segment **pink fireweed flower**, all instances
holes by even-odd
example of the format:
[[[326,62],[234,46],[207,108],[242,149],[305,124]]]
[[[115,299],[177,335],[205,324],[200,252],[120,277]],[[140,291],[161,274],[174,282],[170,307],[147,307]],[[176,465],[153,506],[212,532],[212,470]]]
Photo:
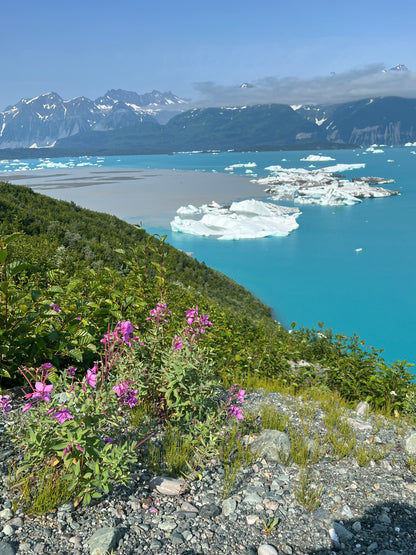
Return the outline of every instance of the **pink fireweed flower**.
[[[173,346],[173,349],[177,351],[181,350],[183,346],[183,342],[181,338],[175,335],[172,346]]]
[[[167,305],[168,304],[159,302],[156,307],[156,308],[149,311],[150,316],[145,321],[149,321],[153,320],[156,324],[162,321],[166,323],[169,321],[166,319],[167,315],[172,315],[172,312],[167,310]]]
[[[49,369],[53,368],[53,364],[49,362],[47,363],[42,364],[41,368],[45,370],[49,370]]]
[[[69,376],[75,376],[77,369],[76,367],[72,366],[67,369],[66,374]]]
[[[239,390],[237,396],[239,402],[244,403],[245,401],[244,397],[245,393],[245,390]]]
[[[124,396],[129,390],[129,384],[134,382],[128,380],[126,380],[120,383],[120,384],[113,387],[112,390],[116,392],[117,396],[120,397]]]
[[[104,440],[105,443],[113,444],[114,443],[114,439],[113,439],[110,437],[105,437]]]
[[[62,312],[62,311],[58,304],[51,302],[49,306],[50,306],[51,309],[58,313]]]
[[[26,404],[22,409],[22,412],[25,412],[30,409],[33,403],[29,402],[31,403]]]
[[[234,405],[230,405],[227,410],[229,417],[234,417],[238,420],[242,420],[244,418],[240,407]]]
[[[3,413],[9,412],[12,408],[10,404],[10,396],[8,395],[0,395],[0,408],[1,408]]]
[[[129,405],[130,408],[134,408],[132,407],[137,404],[138,400],[135,396],[136,394],[137,396],[137,389],[133,390],[128,390],[124,398],[124,402]]]
[[[53,389],[53,385],[52,384],[48,385],[42,382],[36,382],[35,385],[35,390],[31,393],[25,395],[25,398],[29,399],[30,398],[38,400],[44,400],[45,402],[49,402],[50,400],[50,393]]]
[[[88,369],[87,372],[85,379],[85,383],[90,386],[94,388],[96,387],[97,377],[97,365],[94,365],[92,369]]]
[[[65,422],[66,420],[73,419],[73,416],[69,413],[68,409],[64,408],[64,409],[58,411],[53,414],[52,417],[57,419],[61,424]]]

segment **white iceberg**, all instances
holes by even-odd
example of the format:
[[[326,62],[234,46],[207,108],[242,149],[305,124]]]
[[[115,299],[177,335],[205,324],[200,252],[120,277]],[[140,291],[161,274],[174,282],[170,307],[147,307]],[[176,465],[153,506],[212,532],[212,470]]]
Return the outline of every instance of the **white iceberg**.
[[[257,164],[254,162],[250,162],[248,163],[239,163],[233,164],[225,168],[225,171],[232,171],[236,168],[248,168],[257,167]]]
[[[320,155],[316,155],[310,154],[312,155],[309,155],[305,158],[301,158],[301,161],[317,162],[322,161],[320,162],[327,161],[334,161],[335,159],[329,156]]]
[[[401,191],[392,191],[378,186],[381,184],[394,182],[394,180],[375,177],[354,178],[350,181],[336,172],[366,167],[365,164],[337,164],[337,165],[315,170],[308,170],[301,168],[294,168],[284,169],[279,166],[271,166],[272,174],[267,177],[253,180],[257,184],[266,186],[265,191],[271,195],[271,199],[275,201],[289,201],[301,204],[316,204],[328,206],[351,205],[361,202],[360,198],[381,198],[399,194]]]
[[[292,231],[299,227],[296,219],[301,213],[299,209],[294,207],[283,207],[271,203],[267,203],[253,199],[243,201],[234,202],[229,206],[214,204],[200,206],[198,214],[203,214],[201,219],[190,217],[175,216],[171,224],[172,231],[180,232],[195,235],[213,237],[223,240],[231,240],[266,237],[271,236],[286,236]],[[185,215],[182,206],[176,213]]]

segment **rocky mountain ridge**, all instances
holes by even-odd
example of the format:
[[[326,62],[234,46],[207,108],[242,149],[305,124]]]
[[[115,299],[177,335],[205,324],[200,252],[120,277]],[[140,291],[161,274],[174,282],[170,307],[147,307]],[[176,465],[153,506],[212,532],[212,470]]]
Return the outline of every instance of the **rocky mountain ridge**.
[[[185,101],[170,92],[163,93],[154,90],[141,96],[134,92],[111,89],[103,96],[93,101],[83,96],[74,98],[70,100],[64,100],[56,93],[50,92],[31,99],[22,99],[16,105],[6,107],[4,111],[0,113],[0,148],[30,148],[53,147],[58,140],[92,130],[105,131],[141,124],[146,121],[152,121],[164,123],[171,117],[180,111]]]
[[[129,153],[174,152],[189,150],[265,149],[270,150],[282,148],[331,148],[349,145],[368,146],[373,144],[398,145],[416,141],[416,99],[396,97],[371,98],[333,105],[294,105],[276,104],[230,107],[191,108],[189,103],[170,92],[162,93],[156,90],[140,95],[136,92],[114,89],[93,101],[83,96],[66,101],[55,93],[48,93],[29,100],[22,100],[0,112],[0,149],[20,149],[54,147],[65,152]]]

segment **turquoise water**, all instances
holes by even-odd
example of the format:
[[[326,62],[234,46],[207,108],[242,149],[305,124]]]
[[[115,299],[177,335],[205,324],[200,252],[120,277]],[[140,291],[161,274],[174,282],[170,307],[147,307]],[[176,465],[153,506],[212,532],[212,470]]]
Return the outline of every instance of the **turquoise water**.
[[[356,206],[340,207],[301,206],[300,228],[289,236],[228,242],[173,233],[169,230],[146,228],[150,232],[167,234],[169,243],[187,252],[193,252],[197,259],[235,279],[273,308],[275,317],[286,326],[294,321],[303,326],[316,326],[320,320],[337,332],[349,334],[356,333],[370,345],[383,349],[386,360],[404,359],[416,363],[416,344],[414,337],[416,326],[416,147],[386,148],[383,153],[376,154],[362,150],[321,151],[323,155],[331,156],[336,161],[312,162],[316,168],[341,163],[366,163],[365,168],[344,173],[347,177],[376,175],[395,179],[395,184],[385,186],[402,190],[402,195],[385,199],[369,199]],[[179,154],[173,155],[72,158],[47,161],[31,160],[0,162],[0,171],[26,170],[37,167],[75,167],[87,165],[115,168],[137,168],[176,169],[224,172],[230,164],[255,162],[257,167],[249,168],[260,177],[268,174],[266,166],[279,164],[285,167],[309,167],[311,163],[300,161],[311,152],[288,152]],[[236,168],[235,175],[246,175],[246,168]]]

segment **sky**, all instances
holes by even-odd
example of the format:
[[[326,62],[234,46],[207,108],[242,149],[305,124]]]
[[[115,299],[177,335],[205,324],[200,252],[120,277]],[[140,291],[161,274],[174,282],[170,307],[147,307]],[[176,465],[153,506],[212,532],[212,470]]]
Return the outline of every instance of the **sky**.
[[[344,2],[333,0],[258,0],[254,3],[243,0],[211,0],[207,2],[184,0],[117,0],[73,0],[66,2],[43,0],[2,0],[0,7],[1,28],[0,39],[0,111],[24,98],[31,98],[47,92],[56,92],[66,100],[79,96],[95,99],[110,89],[117,88],[144,93],[152,90],[171,91],[197,105],[222,105],[272,102],[299,103],[339,102],[374,96],[396,95],[416,98],[416,3],[409,0],[351,0]],[[382,72],[398,64],[407,65],[408,72]],[[239,88],[243,82],[254,84],[252,88]]]

